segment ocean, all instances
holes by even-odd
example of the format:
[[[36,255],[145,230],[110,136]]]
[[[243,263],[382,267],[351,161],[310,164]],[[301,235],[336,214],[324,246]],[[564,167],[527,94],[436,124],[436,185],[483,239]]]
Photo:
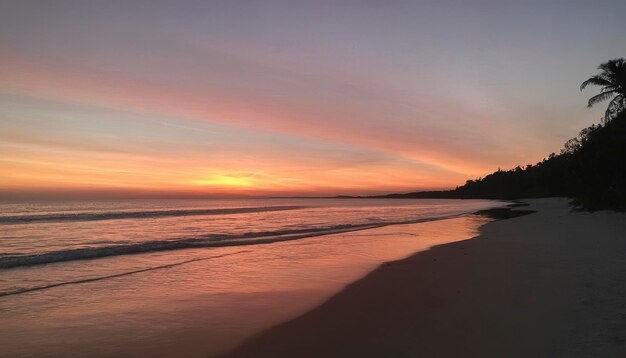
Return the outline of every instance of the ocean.
[[[179,355],[182,346],[185,356],[208,356],[232,347],[250,335],[309,310],[385,261],[401,259],[433,245],[470,238],[487,219],[467,215],[478,210],[504,205],[500,202],[483,200],[417,199],[283,199],[173,200],[152,200],[0,203],[0,356],[166,356]]]

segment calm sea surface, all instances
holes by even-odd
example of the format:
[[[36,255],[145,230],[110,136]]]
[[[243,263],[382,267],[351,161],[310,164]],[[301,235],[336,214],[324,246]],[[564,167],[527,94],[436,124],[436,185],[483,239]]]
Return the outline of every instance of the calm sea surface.
[[[0,356],[20,357],[37,356],[208,356],[232,347],[250,335],[312,308],[383,262],[402,258],[433,245],[470,238],[485,220],[467,214],[504,203],[482,200],[296,199],[232,200],[147,200],[86,202],[0,203]]]

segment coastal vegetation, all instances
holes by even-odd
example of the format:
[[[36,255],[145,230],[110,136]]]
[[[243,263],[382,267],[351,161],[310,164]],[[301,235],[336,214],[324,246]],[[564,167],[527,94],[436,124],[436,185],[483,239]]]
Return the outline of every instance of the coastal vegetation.
[[[598,68],[601,72],[592,76],[581,84],[580,91],[589,85],[594,85],[602,87],[601,93],[590,98],[588,102],[588,107],[592,107],[595,104],[611,99],[605,113],[604,119],[605,123],[609,121],[624,111],[626,104],[626,60],[622,58],[609,61],[600,65]]]
[[[418,192],[405,194],[392,194],[385,197],[396,198],[464,198],[513,199],[563,196],[572,198],[574,204],[583,209],[594,211],[604,209],[626,211],[626,59],[615,59],[602,64],[597,68],[601,71],[582,83],[581,91],[589,85],[601,86],[601,92],[588,100],[588,107],[610,99],[602,122],[581,130],[578,136],[567,141],[559,154],[553,153],[538,163],[513,168],[509,170],[499,170],[484,177],[471,180],[453,190],[443,191]]]

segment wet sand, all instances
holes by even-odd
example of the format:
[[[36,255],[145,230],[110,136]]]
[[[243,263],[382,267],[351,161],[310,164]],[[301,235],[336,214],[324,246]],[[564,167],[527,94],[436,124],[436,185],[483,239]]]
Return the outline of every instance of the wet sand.
[[[588,213],[572,212],[565,199],[537,199],[526,201],[532,205],[520,209],[537,210],[534,214],[489,223],[480,228],[480,237],[454,243],[437,246],[402,260],[384,264],[359,281],[355,282],[314,310],[253,337],[231,353],[227,357],[364,357],[616,357],[626,356],[626,214],[606,212]]]

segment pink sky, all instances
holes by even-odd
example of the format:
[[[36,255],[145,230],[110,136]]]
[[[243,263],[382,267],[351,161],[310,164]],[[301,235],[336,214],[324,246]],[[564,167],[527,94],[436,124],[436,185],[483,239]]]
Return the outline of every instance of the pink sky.
[[[59,4],[26,1],[2,4],[0,48],[0,195],[16,197],[49,193],[156,193],[278,195],[362,194],[450,188],[498,169],[540,161],[583,127],[598,121],[601,109],[588,110],[577,86],[600,62],[622,55],[625,25],[619,16],[602,11],[604,5],[624,8],[624,3],[608,1],[562,7],[541,2],[464,5],[441,2],[391,2],[384,6],[359,3],[273,2],[246,5],[233,2],[177,5],[167,2],[136,2],[131,5],[78,2]],[[590,19],[585,24],[575,20],[583,13]]]

